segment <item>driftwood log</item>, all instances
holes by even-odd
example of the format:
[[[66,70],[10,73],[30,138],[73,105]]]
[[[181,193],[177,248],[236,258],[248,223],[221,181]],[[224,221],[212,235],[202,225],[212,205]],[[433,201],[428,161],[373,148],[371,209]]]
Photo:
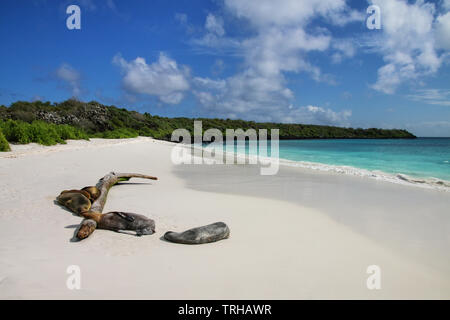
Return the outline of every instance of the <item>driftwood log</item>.
[[[85,218],[78,229],[76,237],[81,240],[90,236],[99,225],[103,229],[116,230],[120,227],[130,227],[136,230],[138,235],[147,234],[152,234],[148,232],[154,232],[154,224],[152,220],[148,219],[152,223],[142,223],[144,216],[133,214],[117,212],[113,212],[106,214],[102,214],[102,212],[106,202],[108,193],[110,188],[119,182],[128,181],[132,178],[140,178],[144,179],[157,180],[157,177],[134,173],[119,173],[111,172],[100,179],[96,186],[100,192],[100,196],[93,201],[89,212],[81,213],[81,215]],[[113,224],[117,224],[117,228],[115,226],[109,227]],[[116,220],[120,218],[120,222]]]

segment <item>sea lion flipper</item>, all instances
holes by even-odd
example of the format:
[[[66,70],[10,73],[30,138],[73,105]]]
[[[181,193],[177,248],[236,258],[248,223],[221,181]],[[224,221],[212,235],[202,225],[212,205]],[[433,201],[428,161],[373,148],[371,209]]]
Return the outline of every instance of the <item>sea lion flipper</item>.
[[[123,212],[113,212],[113,213],[130,222],[134,222],[135,220],[135,218]]]

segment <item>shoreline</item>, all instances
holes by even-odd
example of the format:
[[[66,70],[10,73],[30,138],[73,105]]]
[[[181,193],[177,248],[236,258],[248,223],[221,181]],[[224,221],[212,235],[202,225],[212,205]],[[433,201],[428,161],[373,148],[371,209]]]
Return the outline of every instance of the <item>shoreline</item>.
[[[450,192],[450,181],[433,177],[425,178],[415,177],[400,173],[393,174],[378,170],[370,170],[351,166],[341,165],[334,165],[316,162],[300,161],[291,160],[283,158],[279,158],[279,164],[284,166],[297,167],[315,171],[327,172],[362,177],[397,184],[416,187],[436,190],[444,192]],[[235,153],[223,151],[216,152],[224,157],[234,157],[246,160],[251,159],[256,161],[260,159],[265,162],[270,162],[274,159],[270,157],[264,157],[239,153]],[[205,150],[206,146],[194,146],[194,148]],[[186,146],[190,147],[191,145]]]
[[[424,178],[411,176],[400,173],[388,173],[381,170],[372,170],[344,165],[335,165],[316,162],[290,160],[283,158],[279,158],[279,164],[283,166],[298,167],[316,171],[326,172],[356,176],[397,184],[441,191],[444,192],[450,192],[450,181],[433,177]],[[140,136],[136,138],[118,139],[110,139],[92,138],[88,141],[84,140],[67,140],[67,144],[59,144],[52,146],[45,146],[34,143],[23,145],[16,145],[10,144],[12,150],[8,152],[0,152],[0,159],[5,158],[15,158],[34,154],[65,151],[66,150],[75,150],[88,147],[103,147],[148,141],[175,146],[176,145],[183,145],[174,142],[146,137]],[[217,151],[225,157],[234,156],[238,158],[247,160],[251,158],[257,161],[259,159],[269,162],[274,160],[269,157],[264,157],[239,153],[234,154],[227,151]],[[184,145],[185,147],[205,150],[206,146]]]

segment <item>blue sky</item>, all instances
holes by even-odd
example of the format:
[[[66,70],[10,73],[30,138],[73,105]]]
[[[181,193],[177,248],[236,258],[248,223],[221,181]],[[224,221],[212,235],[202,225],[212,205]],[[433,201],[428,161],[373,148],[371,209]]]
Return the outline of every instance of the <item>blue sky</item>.
[[[0,2],[0,37],[2,45],[0,52],[0,104],[8,105],[17,100],[40,100],[58,102],[74,96],[83,101],[95,101],[164,116],[239,118],[251,120],[307,123],[362,127],[405,128],[420,136],[450,136],[450,0],[426,1],[384,0],[356,1],[334,0],[257,0],[253,1],[223,0],[129,1],[109,0],[58,1],[54,0],[5,0]],[[81,8],[81,30],[68,30],[66,8],[73,3]],[[381,16],[381,30],[371,30],[366,27],[367,9],[371,5],[379,6]]]

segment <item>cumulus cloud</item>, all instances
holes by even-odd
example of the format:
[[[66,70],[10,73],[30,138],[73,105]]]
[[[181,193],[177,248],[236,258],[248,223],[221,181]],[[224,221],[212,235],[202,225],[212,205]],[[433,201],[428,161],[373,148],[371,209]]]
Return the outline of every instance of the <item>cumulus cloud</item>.
[[[226,79],[214,80],[206,78],[196,78],[195,82],[197,90],[194,93],[197,97],[204,108],[212,113],[217,114],[223,117],[253,119],[261,121],[270,121],[277,114],[288,106],[290,101],[293,97],[293,93],[289,89],[282,86],[282,80],[271,77],[260,76],[250,69]]]
[[[189,69],[185,67],[179,67],[175,61],[161,52],[158,59],[159,60],[149,65],[144,58],[138,57],[134,60],[128,62],[118,53],[113,59],[113,63],[120,67],[123,75],[122,84],[127,93],[134,94],[140,94],[154,96],[158,97],[160,101],[169,104],[178,104],[184,98],[184,92],[190,88],[189,81]]]
[[[444,9],[445,10],[450,10],[450,0],[442,0],[442,6]]]
[[[335,60],[353,56],[356,50],[346,41],[337,42],[332,46],[332,37],[329,31],[324,28],[309,28],[313,19],[324,18],[329,24],[342,25],[363,19],[361,14],[349,8],[344,0],[283,0],[279,1],[265,0],[244,1],[236,0],[224,0],[225,10],[235,18],[245,20],[251,29],[251,36],[236,39],[227,37],[223,21],[216,16],[208,15],[205,24],[206,35],[192,42],[198,46],[203,46],[219,50],[233,48],[243,60],[242,71],[224,79],[196,78],[194,95],[205,109],[223,117],[253,119],[260,121],[306,122],[343,123],[352,113],[333,115],[332,110],[291,107],[295,95],[288,87],[286,73],[306,73],[314,80],[335,85],[334,77],[325,73],[317,66],[311,63],[306,56],[311,52],[324,52],[332,48],[340,57]]]
[[[271,78],[262,77],[258,77],[248,71],[223,80],[215,80],[207,78],[194,78],[193,82],[196,88],[201,90],[195,90],[194,93],[198,100],[206,111],[217,116],[234,119],[239,118],[264,122],[267,121],[273,121],[287,123],[302,123],[336,125],[348,125],[352,113],[349,109],[339,112],[317,106],[295,107],[290,103],[293,97],[293,92],[289,89],[281,85],[282,81],[277,81]]]
[[[442,49],[449,50],[450,50],[450,11],[445,14],[440,16],[436,19],[436,42],[438,47]]]
[[[67,63],[63,63],[55,72],[55,78],[62,82],[64,87],[71,91],[71,92],[74,97],[78,97],[80,95],[81,91],[80,81],[81,77],[80,78],[80,73]]]
[[[448,37],[449,17],[436,15],[436,9],[433,3],[422,1],[410,3],[404,0],[373,0],[369,2],[380,6],[382,18],[382,28],[380,38],[374,41],[374,49],[382,54],[385,65],[378,70],[378,78],[372,87],[377,90],[389,94],[394,93],[399,86],[406,82],[417,80],[429,75],[435,74],[442,64],[444,55],[438,51],[439,47],[445,48],[449,43]]]
[[[222,18],[209,13],[205,19],[204,28],[204,33],[202,37],[193,39],[190,41],[198,48],[202,48],[201,51],[205,51],[205,47],[209,50],[216,51],[220,51],[223,53],[226,51],[228,55],[233,55],[236,51],[240,49],[241,44],[240,41],[226,36],[226,32],[224,26],[224,22]]]

